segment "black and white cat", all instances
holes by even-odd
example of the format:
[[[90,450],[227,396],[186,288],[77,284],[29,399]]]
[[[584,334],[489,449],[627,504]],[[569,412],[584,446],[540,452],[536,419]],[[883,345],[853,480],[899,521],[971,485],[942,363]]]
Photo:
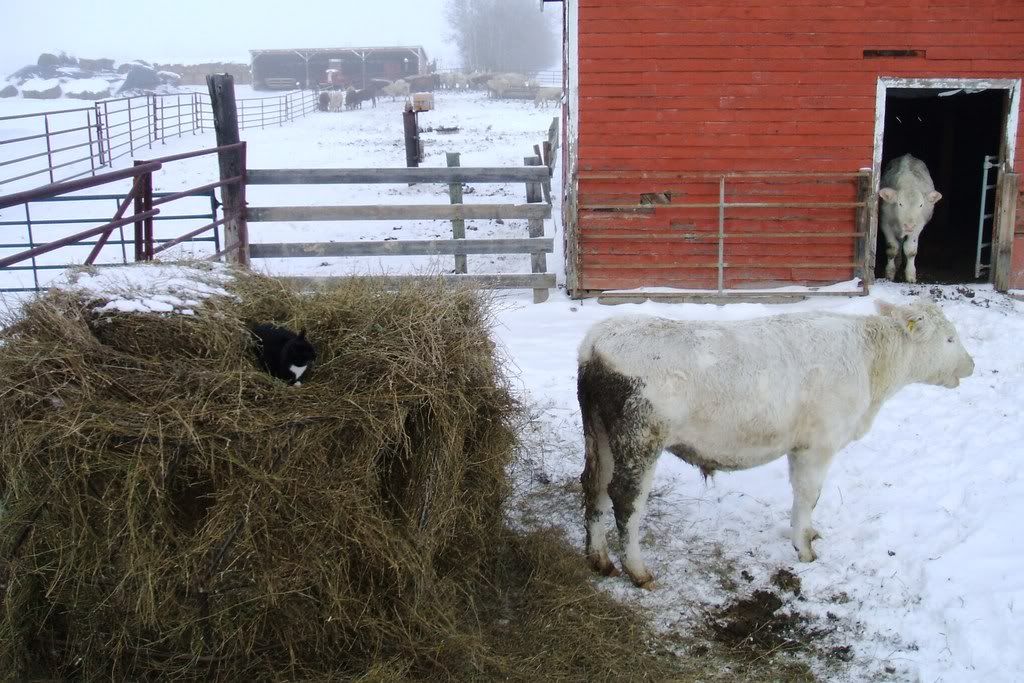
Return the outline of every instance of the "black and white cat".
[[[282,379],[295,386],[301,386],[301,378],[308,372],[316,357],[316,349],[306,338],[306,329],[302,330],[297,334],[290,330],[266,323],[251,326],[251,331],[257,342],[257,353],[263,368],[273,376]]]

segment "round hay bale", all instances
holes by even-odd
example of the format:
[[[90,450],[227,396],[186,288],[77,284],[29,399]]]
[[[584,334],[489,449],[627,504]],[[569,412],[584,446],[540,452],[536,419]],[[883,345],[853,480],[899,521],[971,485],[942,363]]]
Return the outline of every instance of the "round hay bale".
[[[68,679],[216,678],[226,680],[451,674],[450,656],[477,646],[479,637],[456,626],[472,592],[464,578],[480,573],[501,533],[518,410],[502,379],[488,332],[486,306],[473,292],[426,284],[388,294],[358,281],[336,289],[301,295],[268,278],[238,273],[224,296],[209,297],[192,315],[119,312],[83,291],[53,292],[26,305],[0,336],[0,495],[0,668],[19,678],[38,676]],[[258,369],[246,324],[266,321],[307,330],[320,356],[301,388],[290,387]]]

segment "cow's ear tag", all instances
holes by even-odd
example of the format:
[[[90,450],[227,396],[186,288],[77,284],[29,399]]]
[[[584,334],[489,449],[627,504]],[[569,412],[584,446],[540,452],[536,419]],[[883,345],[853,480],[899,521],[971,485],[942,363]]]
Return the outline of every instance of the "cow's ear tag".
[[[913,318],[907,322],[907,329],[912,332],[915,328],[916,322]]]

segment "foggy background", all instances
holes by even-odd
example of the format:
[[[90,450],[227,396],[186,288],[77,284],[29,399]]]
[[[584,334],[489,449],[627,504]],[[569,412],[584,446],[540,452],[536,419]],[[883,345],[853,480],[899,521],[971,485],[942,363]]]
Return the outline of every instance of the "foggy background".
[[[249,62],[249,49],[319,47],[422,45],[439,68],[460,66],[461,58],[446,15],[448,0],[296,0],[289,2],[257,0],[218,2],[187,0],[169,3],[110,0],[94,3],[81,0],[3,0],[0,15],[0,76],[5,76],[25,65],[35,64],[40,52],[65,52],[75,57],[110,58],[119,61],[138,59],[160,63],[219,61]],[[551,27],[560,26],[559,5],[549,6],[542,16]],[[545,67],[557,68],[557,50]],[[537,0],[525,1],[540,16]]]

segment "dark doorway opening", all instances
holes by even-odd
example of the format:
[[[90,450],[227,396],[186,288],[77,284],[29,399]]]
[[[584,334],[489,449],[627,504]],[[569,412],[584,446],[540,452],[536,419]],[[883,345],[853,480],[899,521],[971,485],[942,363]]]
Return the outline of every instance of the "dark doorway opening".
[[[1007,94],[1002,90],[969,91],[964,89],[888,88],[882,147],[882,171],[891,159],[909,153],[926,163],[936,188],[943,196],[920,238],[916,266],[918,283],[961,283],[990,281],[991,273],[987,270],[975,277],[975,266],[982,195],[983,162],[986,155],[998,155],[1001,151]],[[886,258],[885,241],[880,228],[877,235],[875,277],[883,277]],[[993,221],[984,221],[982,242],[991,243]],[[996,191],[988,190],[985,212],[991,214]],[[986,247],[981,254],[983,263],[991,263],[990,249]],[[997,170],[989,173],[989,184],[996,184]],[[903,281],[902,265],[897,271],[897,281]]]

